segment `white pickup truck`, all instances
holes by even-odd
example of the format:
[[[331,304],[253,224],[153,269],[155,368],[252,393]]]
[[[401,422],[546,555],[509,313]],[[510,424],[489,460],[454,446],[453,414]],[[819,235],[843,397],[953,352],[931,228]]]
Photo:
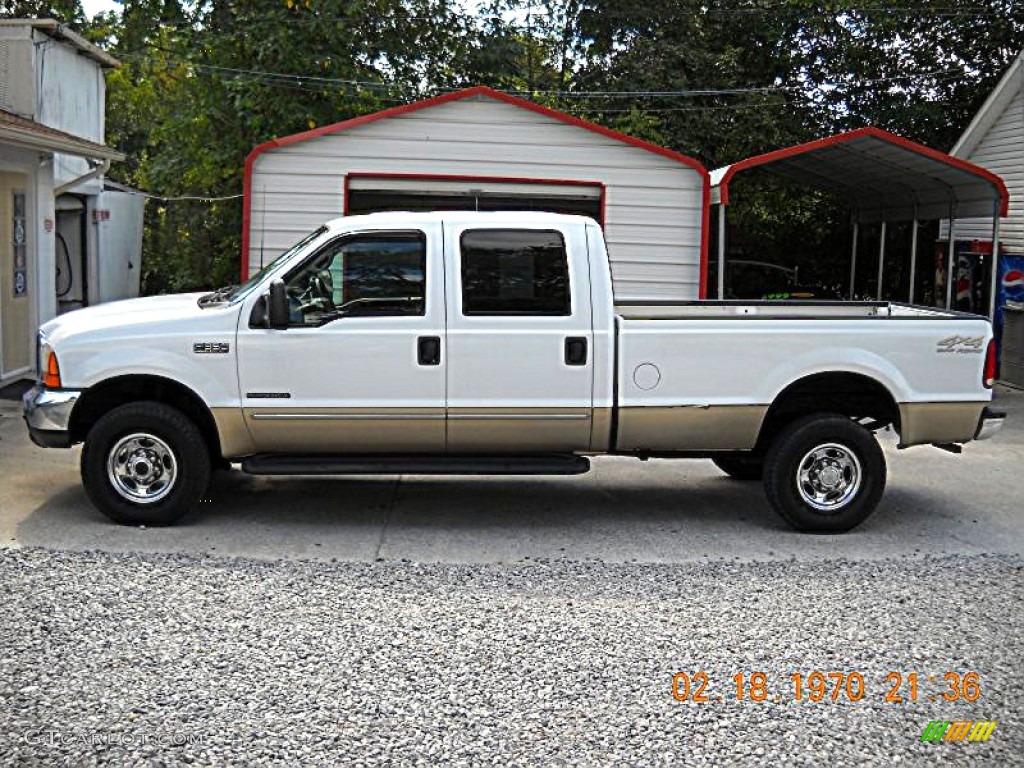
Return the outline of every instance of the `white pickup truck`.
[[[314,231],[243,285],[211,293],[143,298],[75,311],[45,324],[39,332],[39,384],[25,395],[24,410],[32,438],[41,447],[67,447],[84,441],[80,469],[90,500],[119,523],[170,524],[195,507],[206,490],[211,470],[240,462],[242,471],[257,474],[577,474],[587,471],[592,455],[710,459],[735,479],[762,479],[769,502],[793,527],[809,531],[846,531],[864,520],[880,501],[886,480],[886,460],[872,433],[891,425],[903,445],[936,444],[951,450],[999,430],[1004,415],[989,409],[995,362],[990,324],[982,317],[886,303],[693,302],[616,306],[602,232],[592,219],[550,213],[377,213],[337,219]]]

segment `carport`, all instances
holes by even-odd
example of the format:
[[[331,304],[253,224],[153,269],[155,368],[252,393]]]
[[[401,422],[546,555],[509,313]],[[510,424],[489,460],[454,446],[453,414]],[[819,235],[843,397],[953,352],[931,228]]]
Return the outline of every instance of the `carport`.
[[[1007,216],[1009,197],[1003,179],[980,167],[874,127],[868,127],[752,157],[712,171],[711,202],[718,210],[718,269],[717,298],[723,298],[727,231],[726,218],[731,183],[740,172],[758,167],[807,187],[831,193],[850,206],[852,228],[851,261],[849,296],[853,296],[861,224],[880,224],[881,235],[878,259],[878,296],[881,300],[883,271],[886,257],[886,226],[893,222],[911,222],[911,254],[916,255],[920,221],[949,219],[949,239],[945,307],[951,307],[957,218],[992,217],[993,265],[998,258],[999,218]],[[916,258],[911,258],[908,302],[913,303]],[[997,270],[991,269],[990,281],[995,282]],[[990,285],[990,298],[995,295],[994,285]]]

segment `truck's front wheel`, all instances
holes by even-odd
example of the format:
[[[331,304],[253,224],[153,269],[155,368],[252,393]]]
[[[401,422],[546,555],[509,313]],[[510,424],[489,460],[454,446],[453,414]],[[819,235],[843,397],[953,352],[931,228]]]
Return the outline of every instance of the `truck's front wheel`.
[[[210,461],[206,443],[195,424],[178,410],[159,402],[142,401],[123,405],[108,412],[93,425],[86,438],[81,458],[81,472],[85,489],[92,502],[111,519],[122,524],[170,525],[196,506],[206,490],[210,474]]]
[[[792,423],[777,438],[765,458],[764,485],[770,505],[790,524],[801,531],[825,533],[846,532],[862,522],[874,511],[880,500],[886,483],[886,462],[880,446],[868,430],[848,418],[833,414],[816,414]]]

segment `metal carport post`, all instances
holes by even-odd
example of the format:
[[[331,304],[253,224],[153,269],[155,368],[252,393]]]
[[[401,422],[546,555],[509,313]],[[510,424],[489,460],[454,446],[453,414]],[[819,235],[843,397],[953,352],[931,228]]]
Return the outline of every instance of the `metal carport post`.
[[[855,293],[855,282],[859,228],[859,221],[855,219],[853,225],[851,256],[850,284],[849,291],[849,299],[853,301]]]
[[[916,268],[916,263],[918,244],[918,231],[919,227],[918,214],[918,207],[915,203],[912,225],[910,262],[908,303],[913,305],[915,294]]]
[[[956,207],[955,203],[950,203],[950,209],[949,240],[948,251],[946,283],[946,295],[945,308],[949,310],[952,306],[952,292],[955,252],[955,227]]]
[[[887,222],[884,218],[881,222],[878,270],[876,294],[876,298],[880,301],[882,298],[882,291],[883,275],[886,246]]]
[[[992,246],[992,257],[990,275],[990,303],[988,316],[990,320],[994,322],[994,317],[997,304],[998,274],[999,252],[1000,218],[1000,210],[1001,200],[997,197],[994,202]]]
[[[726,230],[726,205],[721,202],[718,205],[718,245],[717,243],[718,257],[717,288],[717,300],[724,300],[724,282],[725,260],[726,250],[725,246]]]

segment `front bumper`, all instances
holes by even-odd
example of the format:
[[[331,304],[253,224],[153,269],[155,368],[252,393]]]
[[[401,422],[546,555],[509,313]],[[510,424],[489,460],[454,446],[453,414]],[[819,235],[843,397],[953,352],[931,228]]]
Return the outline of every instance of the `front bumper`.
[[[23,395],[23,413],[32,441],[41,447],[70,447],[71,443],[69,428],[71,413],[76,402],[83,392],[76,390],[50,390],[38,384]]]
[[[995,411],[987,407],[982,412],[974,438],[976,440],[982,440],[990,438],[1000,431],[1006,416],[1005,412]]]

